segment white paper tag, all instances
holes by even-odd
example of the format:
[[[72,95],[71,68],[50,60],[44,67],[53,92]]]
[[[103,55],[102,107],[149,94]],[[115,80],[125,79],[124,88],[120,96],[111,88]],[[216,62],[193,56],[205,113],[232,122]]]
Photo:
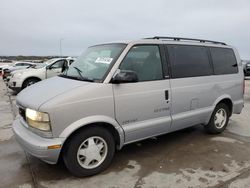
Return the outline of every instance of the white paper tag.
[[[113,58],[107,57],[98,57],[95,61],[95,63],[99,63],[110,64],[112,62]]]

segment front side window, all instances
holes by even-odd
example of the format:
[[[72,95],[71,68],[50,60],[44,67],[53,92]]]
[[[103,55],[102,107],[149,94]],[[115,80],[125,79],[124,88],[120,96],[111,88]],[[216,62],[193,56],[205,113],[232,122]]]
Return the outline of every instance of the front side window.
[[[212,47],[214,48],[210,48],[210,50],[212,58],[214,69],[215,74],[231,74],[236,73],[238,72],[237,63],[234,53],[232,49],[222,48],[218,48]]]
[[[177,45],[176,45],[168,45],[167,47],[171,66],[172,76],[174,78],[194,77],[199,76],[207,76],[213,74],[213,71],[209,61],[209,59],[206,47],[200,46]]]
[[[50,67],[53,69],[55,69],[62,68],[65,62],[65,60],[60,60],[56,62]]]
[[[133,71],[137,74],[139,82],[140,81],[148,81],[159,80],[163,78],[161,60],[159,48],[157,45],[139,45],[137,46],[132,47],[122,62],[120,66],[121,71],[122,70],[128,70]]]
[[[122,44],[118,43],[116,44],[107,44],[94,46],[90,47],[71,64],[67,70],[65,70],[62,76],[74,79],[74,78],[77,79],[85,81],[99,81],[103,80],[106,74],[112,66],[126,46],[126,44]]]

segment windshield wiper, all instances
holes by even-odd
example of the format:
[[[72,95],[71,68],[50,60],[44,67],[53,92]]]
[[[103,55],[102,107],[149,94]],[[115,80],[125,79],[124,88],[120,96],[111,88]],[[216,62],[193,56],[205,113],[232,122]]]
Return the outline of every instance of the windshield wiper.
[[[94,80],[83,76],[82,73],[82,71],[77,67],[72,67],[76,69],[81,79],[81,80],[85,81],[94,82]]]

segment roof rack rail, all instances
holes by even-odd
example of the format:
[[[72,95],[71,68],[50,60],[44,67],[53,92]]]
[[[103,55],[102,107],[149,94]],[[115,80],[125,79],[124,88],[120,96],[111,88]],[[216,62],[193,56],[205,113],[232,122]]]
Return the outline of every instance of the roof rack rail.
[[[203,43],[207,43],[205,42],[211,43],[224,45],[228,45],[227,44],[223,42],[215,41],[200,39],[185,38],[175,37],[169,37],[157,36],[153,36],[155,37],[147,38],[143,38],[146,39],[158,39],[156,40],[164,39],[178,41],[182,41],[180,40],[187,41],[195,41]]]

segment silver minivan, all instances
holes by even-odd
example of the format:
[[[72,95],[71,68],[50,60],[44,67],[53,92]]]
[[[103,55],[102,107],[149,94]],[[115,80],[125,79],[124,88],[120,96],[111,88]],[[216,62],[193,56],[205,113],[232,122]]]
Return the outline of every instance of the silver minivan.
[[[68,170],[74,175],[79,177],[93,175],[102,171],[110,165],[116,149],[121,149],[124,145],[144,139],[182,129],[199,124],[203,125],[209,133],[216,134],[223,132],[228,124],[229,117],[234,113],[239,114],[243,108],[244,80],[242,64],[238,53],[235,48],[220,42],[196,39],[161,37],[154,37],[136,41],[111,43],[91,46],[73,63],[61,75],[42,81],[23,90],[17,97],[17,103],[19,114],[13,124],[13,129],[17,140],[28,153],[48,163],[55,164],[61,156]]]

